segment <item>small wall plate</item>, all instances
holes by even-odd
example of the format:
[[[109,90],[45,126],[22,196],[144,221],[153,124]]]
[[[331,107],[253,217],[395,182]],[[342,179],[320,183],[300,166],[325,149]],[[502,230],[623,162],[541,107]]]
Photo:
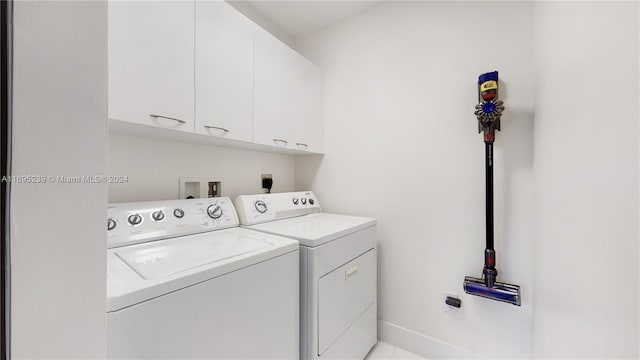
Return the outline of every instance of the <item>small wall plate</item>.
[[[218,197],[222,196],[222,185],[223,179],[216,177],[179,177],[179,193],[180,199],[185,199],[190,197],[197,198],[203,198]]]

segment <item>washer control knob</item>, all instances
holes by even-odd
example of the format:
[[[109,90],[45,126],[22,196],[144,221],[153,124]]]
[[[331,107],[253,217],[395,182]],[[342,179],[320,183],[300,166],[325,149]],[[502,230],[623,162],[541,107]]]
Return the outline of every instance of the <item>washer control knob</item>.
[[[207,213],[211,218],[216,219],[220,218],[221,217],[223,213],[222,208],[218,205],[217,205],[213,204],[215,205],[210,205],[207,209]]]
[[[130,225],[135,226],[141,224],[143,220],[142,216],[136,213],[136,214],[129,215],[127,219]]]
[[[159,210],[152,213],[152,219],[157,222],[161,221],[165,219],[165,214],[164,212]]]
[[[299,199],[297,198],[293,198],[292,200],[294,205],[298,205],[299,203]]]
[[[307,199],[306,198],[302,198],[301,201],[303,205],[306,205],[307,201]]]
[[[315,201],[311,198],[310,197],[308,201],[310,205],[314,205]]]
[[[116,223],[114,219],[110,218],[108,218],[107,225],[107,229],[108,231],[112,230],[116,227]]]
[[[257,200],[259,201],[256,201],[254,206],[259,213],[265,213],[267,210],[267,206],[265,202],[261,200]]]
[[[184,211],[181,209],[177,208],[173,210],[173,213],[176,218],[182,218],[184,215]]]

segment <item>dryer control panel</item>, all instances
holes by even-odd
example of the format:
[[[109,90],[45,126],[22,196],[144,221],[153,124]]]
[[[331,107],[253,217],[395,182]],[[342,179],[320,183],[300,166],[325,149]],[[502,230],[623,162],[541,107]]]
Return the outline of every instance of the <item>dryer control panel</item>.
[[[235,205],[238,212],[239,220],[242,225],[251,225],[276,220],[320,212],[321,208],[316,196],[310,191],[302,191],[300,192],[276,193],[248,195],[238,196],[235,201]]]
[[[107,247],[111,248],[162,239],[239,226],[239,221],[233,203],[228,197],[158,201],[122,203],[109,204],[107,220]]]

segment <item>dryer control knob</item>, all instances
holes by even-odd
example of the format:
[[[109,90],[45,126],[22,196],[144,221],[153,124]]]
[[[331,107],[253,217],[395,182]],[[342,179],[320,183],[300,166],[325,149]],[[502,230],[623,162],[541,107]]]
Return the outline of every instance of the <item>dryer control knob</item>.
[[[165,213],[162,211],[156,211],[152,213],[152,219],[157,222],[161,221],[165,219]]]
[[[135,226],[141,224],[143,220],[142,216],[136,213],[136,214],[129,215],[127,221],[128,219],[129,224]]]
[[[182,218],[184,215],[184,211],[181,209],[178,208],[174,209],[173,213],[176,218]]]
[[[112,218],[108,218],[107,226],[107,230],[109,231],[114,229],[116,226],[116,222]]]
[[[267,206],[265,202],[261,200],[257,201],[256,201],[254,206],[259,213],[265,213],[267,210]]]
[[[218,205],[210,205],[207,209],[207,213],[211,218],[216,219],[220,218],[221,217],[223,213],[222,208]]]
[[[302,198],[301,201],[303,205],[306,205],[307,201],[307,199],[306,198]]]
[[[299,203],[299,199],[297,198],[293,198],[292,200],[294,205],[298,205]]]
[[[310,197],[308,201],[310,205],[314,205],[315,201],[311,198]]]

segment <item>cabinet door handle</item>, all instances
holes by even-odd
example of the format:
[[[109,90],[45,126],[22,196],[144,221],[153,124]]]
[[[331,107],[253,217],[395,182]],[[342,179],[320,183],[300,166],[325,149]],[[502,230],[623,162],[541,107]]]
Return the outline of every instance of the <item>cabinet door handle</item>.
[[[308,147],[308,144],[304,143],[296,143],[297,147],[300,148],[305,149],[305,151]]]
[[[230,132],[229,131],[229,130],[225,128],[215,126],[207,125],[203,125],[204,128],[208,129],[220,130],[224,133],[220,136],[223,136]]]
[[[274,142],[277,146],[286,147],[288,143],[288,141],[282,139],[278,139],[274,138],[273,140]]]
[[[151,117],[155,119],[161,118],[162,119],[167,119],[172,120],[177,122],[181,125],[186,123],[186,121],[179,119],[171,117],[164,116],[160,115],[150,114],[150,118]]]

